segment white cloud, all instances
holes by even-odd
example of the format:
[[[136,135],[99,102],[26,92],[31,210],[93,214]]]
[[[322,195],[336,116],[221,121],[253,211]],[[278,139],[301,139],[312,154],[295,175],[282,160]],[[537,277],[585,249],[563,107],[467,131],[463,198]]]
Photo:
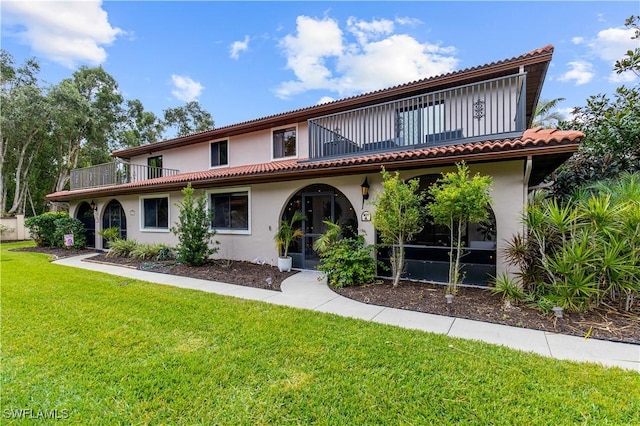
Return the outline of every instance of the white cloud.
[[[324,96],[315,104],[319,105],[329,103],[334,101],[335,99],[329,96]]]
[[[558,77],[558,81],[574,81],[576,86],[582,85],[587,83],[591,81],[595,75],[593,71],[593,67],[591,63],[584,61],[574,61],[567,64],[570,68],[570,70]]]
[[[394,22],[390,20],[384,19],[370,21],[370,22],[359,20],[353,17],[349,17],[347,21],[347,27],[350,33],[351,33],[357,38],[358,42],[362,45],[366,44],[370,39],[377,40],[381,37],[391,34],[394,30]]]
[[[632,71],[630,70],[619,74],[614,71],[611,72],[608,78],[609,82],[617,84],[621,84],[630,83],[636,81],[639,77]]]
[[[174,88],[171,93],[179,100],[186,102],[190,102],[196,100],[202,92],[204,88],[200,83],[193,80],[190,77],[173,74],[171,77]]]
[[[281,42],[282,49],[287,58],[287,67],[294,72],[296,79],[281,83],[276,90],[277,97],[285,98],[310,90],[329,90],[341,96],[346,96],[365,91],[370,91],[453,71],[458,64],[458,60],[455,56],[455,48],[426,42],[422,43],[413,37],[406,34],[395,34],[395,24],[417,23],[409,18],[399,18],[395,21],[383,19],[368,21],[358,20],[352,17],[347,20],[345,34],[336,20],[326,17],[319,19],[303,16],[298,16],[296,33],[285,36]]]
[[[635,34],[633,28],[628,29],[624,28],[609,28],[598,32],[596,38],[590,41],[589,46],[592,50],[600,59],[611,62],[618,60],[623,57],[628,50],[632,50],[639,47],[638,39],[630,39]]]
[[[117,36],[125,34],[124,30],[112,26],[109,22],[107,13],[102,9],[102,2],[98,0],[88,0],[84,1],[38,1],[7,1],[2,4],[4,34],[18,38],[21,42],[30,46],[37,54],[73,69],[79,64],[99,65],[105,61],[108,56],[103,46],[108,46],[114,42]]]
[[[231,44],[230,49],[230,57],[233,59],[239,59],[239,53],[242,52],[247,51],[249,46],[250,36],[246,35],[243,41],[235,41]]]
[[[577,36],[571,39],[572,43],[578,45],[583,43],[585,38]]]

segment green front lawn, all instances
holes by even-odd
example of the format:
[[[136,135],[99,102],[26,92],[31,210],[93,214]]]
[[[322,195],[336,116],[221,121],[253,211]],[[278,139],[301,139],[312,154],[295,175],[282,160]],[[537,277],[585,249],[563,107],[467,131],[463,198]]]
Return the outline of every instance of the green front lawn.
[[[485,344],[334,316],[142,282],[50,264],[43,254],[6,251],[17,244],[2,244],[1,260],[2,423],[34,423],[30,416],[57,414],[76,424],[442,424],[640,424],[640,373],[554,360]],[[16,410],[26,410],[22,420],[9,419]]]

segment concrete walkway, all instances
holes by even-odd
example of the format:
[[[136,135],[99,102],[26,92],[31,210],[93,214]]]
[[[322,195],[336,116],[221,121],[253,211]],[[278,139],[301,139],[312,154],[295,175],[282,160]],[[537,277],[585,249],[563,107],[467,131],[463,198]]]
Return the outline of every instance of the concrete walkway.
[[[331,290],[318,272],[304,271],[287,278],[281,285],[281,292],[151,272],[87,261],[93,254],[55,260],[57,264],[102,272],[114,275],[156,283],[287,306],[324,312],[359,319],[462,338],[478,340],[559,359],[598,363],[607,366],[615,366],[640,372],[640,345],[613,342],[579,337],[476,321],[364,304],[339,295]]]

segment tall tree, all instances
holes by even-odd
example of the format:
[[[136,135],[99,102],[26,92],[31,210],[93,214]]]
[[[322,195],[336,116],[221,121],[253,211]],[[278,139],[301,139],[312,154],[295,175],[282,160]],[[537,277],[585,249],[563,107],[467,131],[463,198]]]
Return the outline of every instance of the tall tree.
[[[65,79],[51,90],[51,95],[55,102],[56,108],[53,118],[53,137],[58,148],[57,164],[58,174],[55,191],[63,190],[69,182],[71,170],[79,166],[86,166],[108,161],[110,151],[117,146],[117,131],[123,116],[122,111],[123,98],[118,91],[117,81],[101,67],[95,68],[80,67],[70,79]]]
[[[564,114],[556,110],[559,103],[565,100],[565,98],[556,98],[551,100],[541,99],[536,106],[532,125],[533,127],[556,128],[559,122],[565,120]]]
[[[42,89],[38,86],[37,75],[40,69],[38,62],[34,59],[27,60],[22,66],[16,68],[13,58],[8,52],[2,51],[0,55],[1,59],[2,83],[0,98],[0,181],[1,207],[2,213],[12,214],[23,213],[25,197],[28,192],[28,177],[46,134],[50,112],[50,105],[47,101]]]
[[[174,128],[177,136],[184,136],[196,132],[208,130],[214,128],[214,122],[209,112],[203,110],[197,101],[192,101],[181,107],[171,108],[164,110],[164,123],[166,127]]]
[[[162,122],[153,112],[145,111],[141,101],[136,99],[126,101],[126,109],[121,129],[119,133],[119,148],[128,148],[155,142],[161,139],[164,131],[164,126]]]
[[[636,85],[629,87],[623,85],[618,87],[612,97],[602,94],[590,96],[585,107],[579,107],[574,110],[574,118],[569,122],[560,123],[560,127],[580,130],[586,134],[577,153],[557,171],[553,191],[557,198],[568,198],[580,185],[592,183],[605,179],[614,179],[623,173],[640,171],[640,88]],[[640,76],[640,47],[632,51],[628,51],[623,59],[615,64],[614,69],[617,73],[632,72]],[[638,39],[640,35],[638,24],[640,16],[632,16],[625,21],[627,26],[635,29],[632,39]]]

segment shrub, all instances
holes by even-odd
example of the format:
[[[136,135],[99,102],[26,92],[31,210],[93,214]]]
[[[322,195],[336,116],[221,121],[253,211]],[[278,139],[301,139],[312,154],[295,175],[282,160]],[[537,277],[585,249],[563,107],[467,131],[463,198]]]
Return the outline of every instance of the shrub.
[[[98,234],[107,240],[107,246],[111,248],[111,242],[117,239],[121,239],[120,233],[120,229],[117,227],[108,227],[110,228],[106,228],[99,231]]]
[[[60,217],[54,221],[55,228],[54,237],[54,244],[51,246],[58,247],[65,247],[64,242],[64,236],[67,234],[73,234],[74,238],[72,247],[78,249],[84,248],[86,245],[86,238],[83,223],[79,220],[66,215],[61,217]]]
[[[110,249],[107,253],[108,257],[114,256],[115,257],[129,257],[134,249],[135,250],[138,244],[135,240],[127,240],[117,239],[110,242]]]
[[[182,191],[184,197],[181,203],[176,204],[180,211],[179,221],[177,225],[172,228],[172,232],[178,237],[179,243],[177,248],[178,256],[178,260],[192,266],[196,266],[201,265],[207,261],[208,257],[218,251],[218,247],[209,247],[215,234],[215,230],[211,230],[210,226],[213,219],[213,213],[208,211],[204,194],[194,199],[194,191],[190,183]],[[213,241],[215,245],[220,244],[216,241]]]
[[[316,268],[326,274],[329,285],[335,288],[340,288],[348,286],[361,285],[369,284],[374,281],[376,272],[376,260],[371,256],[372,246],[365,246],[364,237],[360,235],[356,238],[346,238],[340,239],[330,245],[320,254],[321,258],[321,264]]]
[[[624,174],[616,182],[608,181],[584,188],[571,200],[563,204],[536,196],[530,203],[524,215],[524,221],[528,229],[526,237],[516,235],[508,245],[505,255],[510,263],[518,266],[525,289],[529,291],[532,299],[543,299],[569,311],[583,311],[602,305],[612,306],[617,305],[628,312],[640,293],[640,202],[640,174]]]
[[[495,280],[493,287],[490,287],[490,293],[500,295],[503,299],[517,304],[525,300],[527,296],[521,285],[515,280],[506,274],[500,274]]]
[[[169,247],[164,244],[154,243],[148,244],[137,244],[135,248],[129,253],[132,258],[143,260],[158,260],[161,252]]]
[[[55,247],[55,229],[56,231],[55,221],[62,217],[68,217],[68,214],[63,212],[48,212],[43,214],[25,219],[25,225],[29,230],[32,237],[38,246],[43,247]]]

